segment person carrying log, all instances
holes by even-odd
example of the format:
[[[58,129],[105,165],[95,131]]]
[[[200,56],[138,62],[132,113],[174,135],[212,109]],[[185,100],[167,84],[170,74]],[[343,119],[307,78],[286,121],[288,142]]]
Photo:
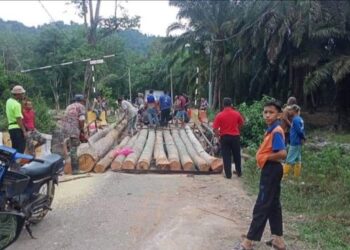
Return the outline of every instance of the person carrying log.
[[[68,140],[68,143],[70,151],[69,153],[71,158],[72,175],[79,174],[85,173],[79,170],[79,163],[77,153],[78,146],[80,145],[80,138],[85,138],[84,128],[85,116],[85,106],[84,108],[85,100],[83,94],[76,94],[73,99],[73,103],[67,106],[64,116],[62,120],[63,124],[62,123],[62,128],[65,135]]]
[[[215,135],[220,138],[221,149],[224,165],[224,170],[226,178],[230,179],[232,177],[231,162],[231,157],[232,153],[235,165],[235,174],[240,178],[242,174],[241,167],[240,129],[244,125],[244,120],[241,114],[232,107],[232,102],[231,98],[225,97],[223,101],[224,110],[217,114],[214,120],[213,127]]]
[[[138,132],[136,126],[138,110],[128,101],[121,98],[118,98],[118,103],[121,107],[125,114],[127,121],[128,134],[131,136]]]

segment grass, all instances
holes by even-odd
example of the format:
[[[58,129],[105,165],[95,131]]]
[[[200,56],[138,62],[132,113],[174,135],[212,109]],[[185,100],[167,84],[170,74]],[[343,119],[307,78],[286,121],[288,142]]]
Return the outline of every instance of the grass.
[[[290,177],[282,182],[282,197],[283,209],[288,215],[288,219],[298,231],[299,239],[306,242],[312,246],[312,249],[327,249],[331,250],[350,249],[350,157],[346,149],[332,145],[317,150],[310,148],[306,144],[303,150],[303,163],[302,176],[298,179]],[[260,171],[256,169],[254,160],[246,163],[245,174],[245,180],[250,189],[253,193],[257,193]],[[347,143],[350,138],[350,134],[343,134],[341,135],[329,133],[324,135],[325,139],[330,140],[334,143]],[[288,235],[288,227],[285,234]]]

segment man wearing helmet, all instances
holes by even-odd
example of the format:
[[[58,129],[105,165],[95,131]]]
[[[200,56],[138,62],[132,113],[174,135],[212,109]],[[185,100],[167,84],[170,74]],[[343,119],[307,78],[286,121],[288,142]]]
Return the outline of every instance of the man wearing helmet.
[[[69,105],[66,109],[65,114],[62,120],[63,124],[62,125],[65,136],[69,141],[70,155],[71,158],[72,174],[79,174],[83,173],[79,170],[79,165],[77,153],[77,149],[80,144],[80,136],[84,134],[85,110],[84,104],[85,102],[84,96],[80,94],[76,94],[73,99],[73,103]]]
[[[6,112],[8,123],[8,128],[12,144],[12,147],[21,153],[24,153],[26,143],[26,139],[27,133],[22,121],[23,117],[22,112],[21,102],[24,96],[25,92],[24,88],[19,85],[15,85],[11,91],[13,96],[8,99],[6,103]]]

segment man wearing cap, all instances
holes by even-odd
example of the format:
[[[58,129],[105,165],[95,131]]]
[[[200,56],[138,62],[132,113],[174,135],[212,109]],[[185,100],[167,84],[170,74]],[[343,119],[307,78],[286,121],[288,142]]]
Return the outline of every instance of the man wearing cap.
[[[225,97],[223,103],[224,109],[218,114],[216,116],[214,120],[213,127],[215,134],[220,137],[220,141],[225,173],[226,178],[230,179],[232,177],[231,162],[232,153],[235,165],[235,174],[240,178],[242,174],[241,168],[240,137],[240,128],[244,125],[244,120],[241,114],[236,110],[232,108],[232,102],[231,98]]]
[[[8,128],[12,144],[12,147],[21,153],[24,153],[25,149],[27,133],[22,121],[23,117],[22,112],[21,102],[24,96],[25,92],[24,88],[19,85],[15,85],[11,91],[13,96],[8,99],[6,103],[6,112],[8,123]]]
[[[63,122],[62,126],[65,137],[69,140],[70,156],[71,158],[72,174],[79,174],[84,173],[79,170],[79,163],[77,153],[77,149],[80,144],[80,139],[81,135],[84,135],[85,109],[84,105],[85,101],[84,96],[80,94],[76,94],[74,97],[73,103],[67,106],[64,117],[63,116],[62,122]]]

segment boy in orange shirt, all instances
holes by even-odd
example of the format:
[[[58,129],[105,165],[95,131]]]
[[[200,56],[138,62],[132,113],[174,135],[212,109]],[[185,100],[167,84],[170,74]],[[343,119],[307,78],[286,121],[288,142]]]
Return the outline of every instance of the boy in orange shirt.
[[[246,238],[237,246],[233,249],[240,250],[249,250],[253,249],[253,241],[260,241],[262,237],[267,221],[269,221],[272,237],[272,239],[265,243],[277,249],[282,250],[286,248],[283,238],[282,212],[280,200],[281,185],[281,181],[283,174],[283,169],[281,161],[285,159],[287,154],[285,146],[284,132],[280,125],[279,119],[282,111],[280,102],[275,101],[271,101],[264,104],[263,117],[268,127],[265,133],[264,140],[260,146],[256,154],[256,158],[258,167],[261,168],[261,173],[259,189],[259,193],[253,211],[253,218]]]

